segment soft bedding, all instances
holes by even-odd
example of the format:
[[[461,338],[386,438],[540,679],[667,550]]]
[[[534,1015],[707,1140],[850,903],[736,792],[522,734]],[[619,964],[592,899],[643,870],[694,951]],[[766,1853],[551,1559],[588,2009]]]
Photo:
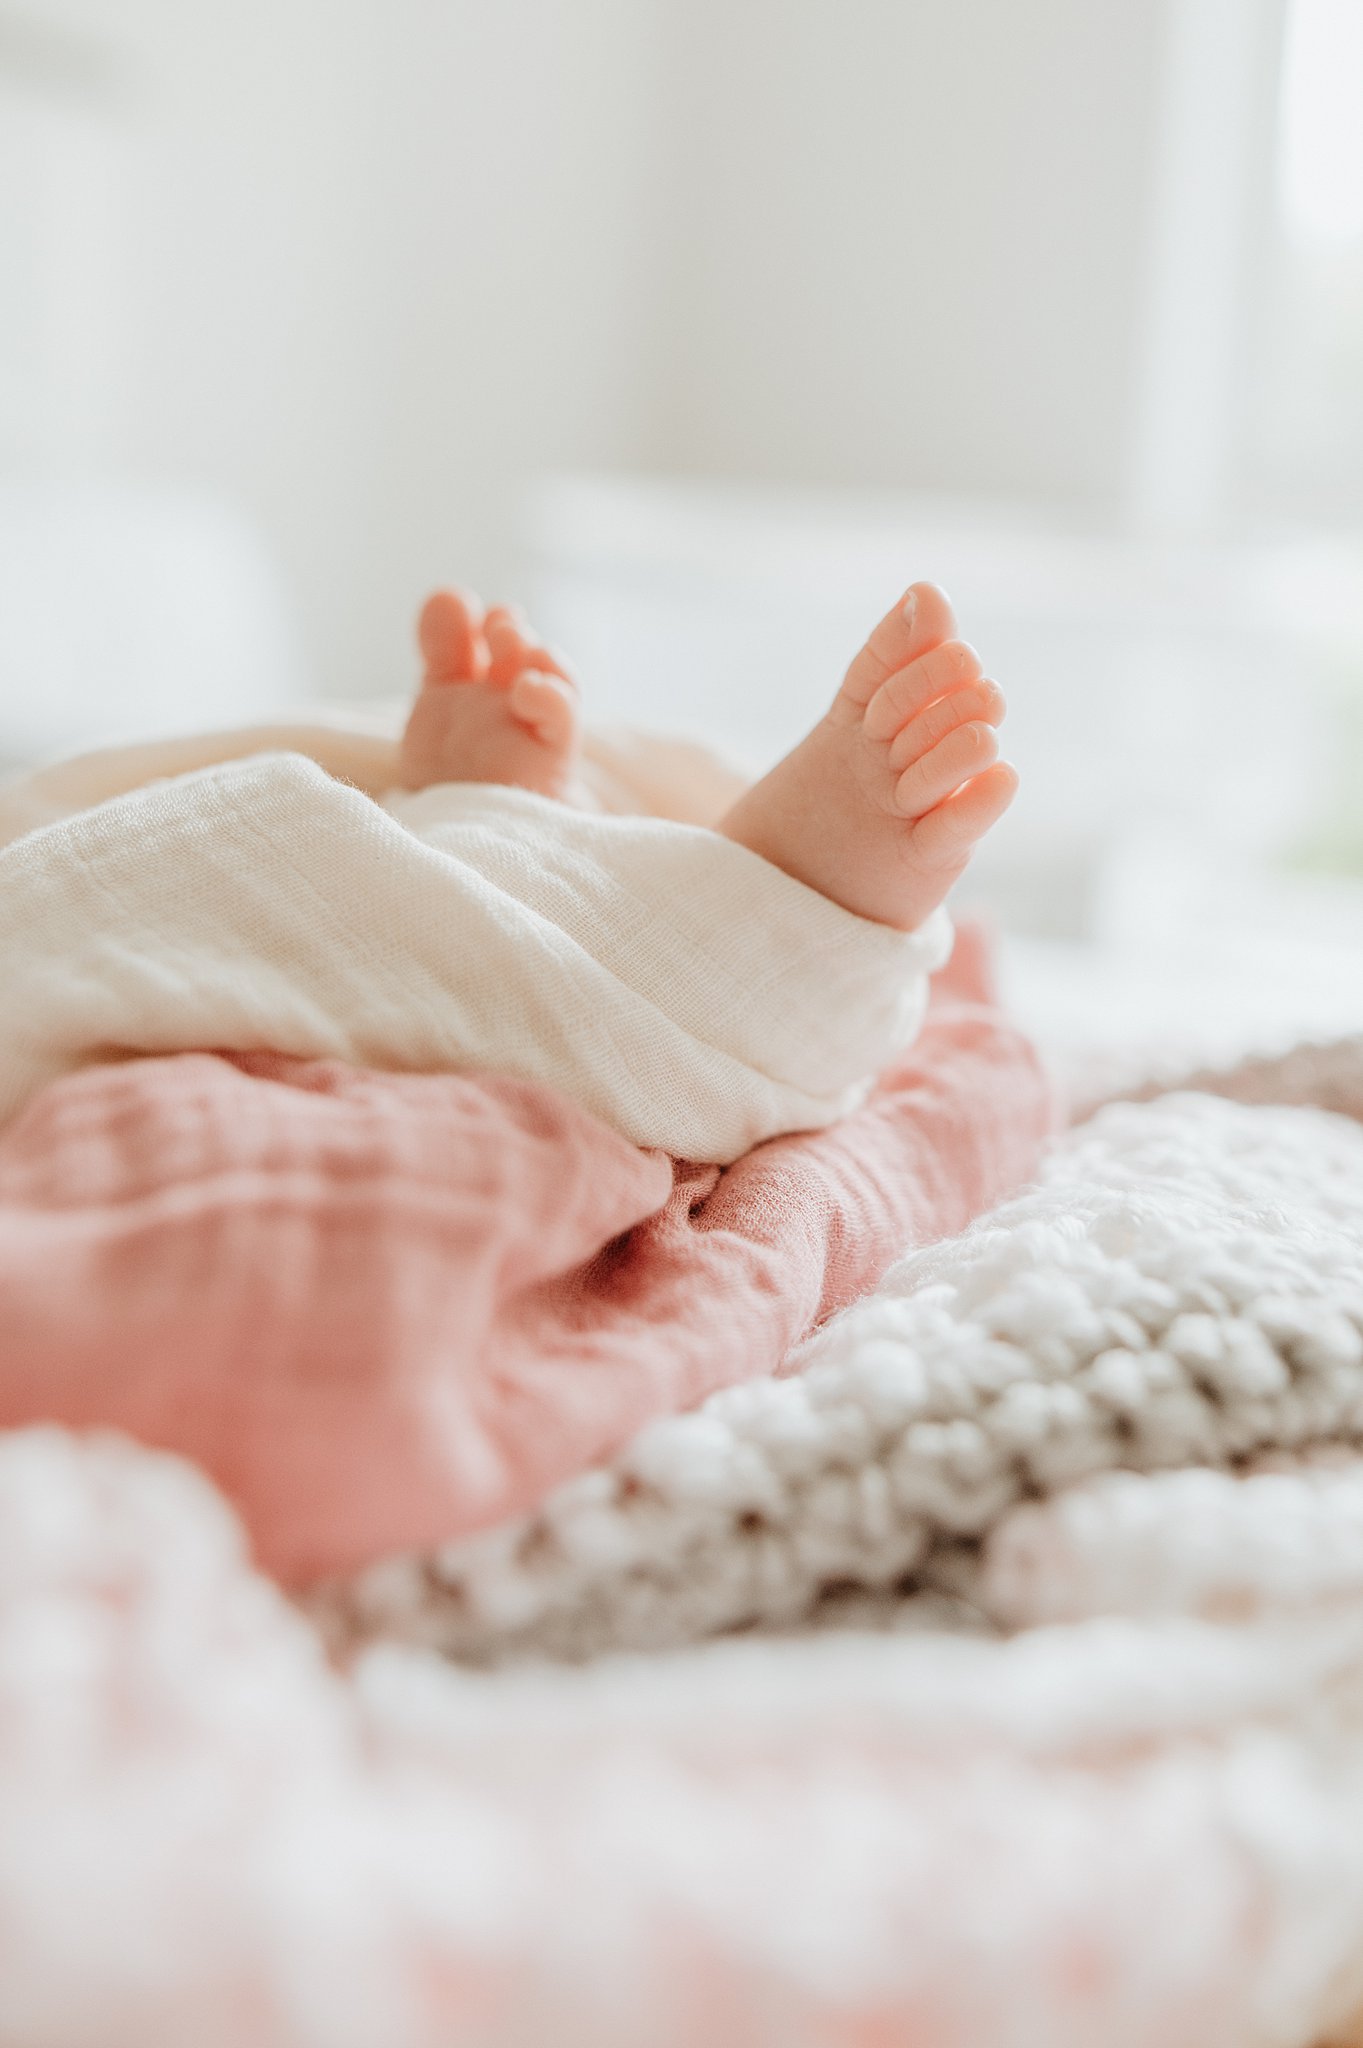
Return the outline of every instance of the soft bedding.
[[[1107,1109],[1054,1144],[1033,1186],[1050,1094],[1030,1047],[956,981],[937,997],[914,1055],[831,1131],[769,1143],[722,1171],[643,1152],[537,1079],[383,1072],[266,1049],[154,1051],[110,1032],[44,1073],[45,1030],[10,1027],[37,1066],[0,1138],[0,1684],[0,2043],[29,2048],[511,2048],[532,2042],[770,2048],[1312,2048],[1363,2000],[1363,1044],[1318,1049]]]
[[[205,1049],[287,1052],[398,1072],[497,1071],[562,1091],[636,1145],[726,1165],[778,1131],[817,1129],[846,1114],[915,1035],[926,1005],[929,975],[951,952],[951,924],[940,911],[914,934],[856,917],[720,834],[668,820],[589,813],[518,789],[454,783],[373,802],[300,755],[279,753],[223,763],[135,790],[31,832],[0,850],[0,1122],[50,1081],[99,1059]]]
[[[814,1339],[793,1377],[712,1397],[695,1418],[655,1424],[592,1482],[560,1492],[533,1521],[319,1600],[351,1656],[329,1667],[311,1626],[247,1568],[230,1517],[188,1465],[122,1442],[35,1428],[0,1441],[0,2039],[65,2048],[153,2048],[190,2039],[236,2048],[493,2048],[542,2041],[719,2048],[876,2043],[878,2048],[1305,2048],[1341,2031],[1363,1995],[1363,1298],[1363,1129],[1337,1114],[1245,1106],[1199,1094],[1113,1108],[1055,1145],[1043,1181],[935,1250],[914,1254]],[[679,1647],[564,1669],[542,1652],[663,1638]],[[689,1643],[741,1617],[764,1624],[741,1641]],[[458,1645],[492,1670],[433,1658],[422,1640]]]
[[[1363,1129],[1353,1121],[1297,1109],[1246,1109],[1206,1095],[1173,1095],[1146,1105],[1113,1105],[1057,1145],[1039,1181],[952,1239],[909,1253],[873,1291],[801,1346],[784,1376],[720,1392],[695,1413],[654,1423],[612,1464],[553,1496],[533,1519],[423,1561],[416,1577],[393,1566],[345,1591],[341,1606],[367,1630],[418,1631],[459,1655],[569,1654],[680,1643],[732,1627],[803,1622],[829,1608],[862,1615],[906,1585],[943,1598],[975,1625],[1014,1624],[1024,1612],[1065,1613],[1065,1597],[1038,1562],[1026,1602],[1011,1589],[1034,1500],[1113,1473],[1226,1469],[1242,1461],[1363,1438]],[[1179,1545],[1147,1536],[1150,1569]]]
[[[640,1151],[549,1089],[500,1077],[385,1075],[266,1054],[230,1060],[202,1054],[97,1067],[55,1083],[0,1135],[0,1423],[110,1424],[196,1459],[239,1504],[261,1561],[294,1582],[345,1569],[522,1513],[556,1483],[610,1455],[649,1416],[693,1405],[718,1386],[772,1370],[811,1327],[868,1289],[903,1245],[948,1234],[1032,1171],[1050,1117],[1049,1093],[1032,1048],[993,1011],[940,998],[914,1051],[862,1109],[828,1132],[773,1141],[723,1173]]]

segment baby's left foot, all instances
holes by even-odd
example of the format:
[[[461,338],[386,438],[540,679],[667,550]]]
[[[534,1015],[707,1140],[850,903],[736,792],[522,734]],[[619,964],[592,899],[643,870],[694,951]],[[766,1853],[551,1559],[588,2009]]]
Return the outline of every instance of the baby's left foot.
[[[999,760],[995,728],[1005,713],[1002,692],[986,677],[974,649],[959,640],[949,602],[936,586],[920,582],[875,629],[852,663],[832,708],[801,744],[737,802],[717,829],[860,916],[904,930],[914,930],[942,903],[979,840],[1010,804],[1018,783],[1014,769]]]
[[[484,612],[476,599],[465,593],[441,590],[426,602],[418,626],[425,673],[399,749],[402,786],[415,791],[440,782],[480,782],[515,786],[560,799],[570,788],[580,751],[581,724],[576,687],[558,660],[528,632],[514,613],[504,606]]]

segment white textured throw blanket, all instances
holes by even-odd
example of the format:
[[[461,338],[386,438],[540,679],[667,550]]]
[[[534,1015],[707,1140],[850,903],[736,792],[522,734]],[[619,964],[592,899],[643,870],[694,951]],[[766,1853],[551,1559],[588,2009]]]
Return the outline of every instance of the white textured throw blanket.
[[[132,1448],[31,1430],[0,1442],[0,2040],[47,2048],[520,2048],[546,2041],[602,2048],[825,2048],[1312,2048],[1363,2002],[1363,1130],[1346,1117],[1182,1096],[1111,1108],[1057,1144],[1044,1182],[935,1251],[914,1255],[811,1345],[798,1378],[719,1394],[696,1415],[651,1427],[610,1470],[566,1490],[529,1524],[337,1590],[318,1617],[359,1653],[349,1672],[327,1668],[308,1623],[246,1569],[224,1510],[185,1466]],[[571,1667],[509,1658],[630,1643],[678,1647]],[[1330,1063],[1334,1098],[1363,1105],[1363,1046]],[[450,1666],[421,1643],[460,1647],[478,1665]],[[692,1640],[746,1622],[745,1641]]]
[[[90,1060],[187,1049],[276,1050],[414,1072],[490,1069],[549,1084],[577,1100],[634,1143],[697,1160],[727,1162],[776,1132],[819,1127],[846,1113],[919,1028],[930,973],[951,948],[944,912],[912,936],[857,918],[716,833],[663,820],[590,814],[513,789],[451,784],[377,804],[296,754],[229,762],[140,789],[41,828],[0,849],[0,1119],[12,1115],[45,1083]]]

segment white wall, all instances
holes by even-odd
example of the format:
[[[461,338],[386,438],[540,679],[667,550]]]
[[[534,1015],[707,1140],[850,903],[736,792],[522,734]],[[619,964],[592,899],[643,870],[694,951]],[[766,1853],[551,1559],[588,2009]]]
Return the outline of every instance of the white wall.
[[[560,468],[654,470],[1037,499],[1090,519],[1119,509],[1140,395],[1143,310],[1161,102],[1160,55],[1168,0],[501,0],[0,0],[0,10],[104,42],[122,82],[109,104],[127,175],[121,354],[101,341],[110,419],[90,444],[137,476],[186,482],[229,497],[259,523],[297,593],[317,677],[328,689],[365,694],[404,682],[413,602],[433,578],[460,575],[495,589],[514,564],[514,509],[527,479]]]
[[[679,129],[675,182],[677,227],[655,447],[668,464],[770,477],[1113,505],[1121,488],[1140,312],[1164,6],[1155,0],[951,0],[951,4],[822,0],[693,0],[681,9],[672,111]]]
[[[89,448],[112,467],[223,493],[259,521],[296,590],[322,685],[361,694],[406,683],[413,604],[437,576],[495,577],[508,556],[508,510],[526,473],[546,465],[631,461],[638,447],[645,356],[636,339],[655,106],[651,0],[513,0],[511,5],[446,6],[434,0],[242,0],[211,7],[166,0],[27,0],[25,19],[106,52],[116,82],[102,113],[118,140],[126,195],[119,348],[98,341],[107,413]]]
[[[627,284],[637,231],[638,166],[649,146],[638,79],[647,69],[650,7],[627,0],[562,0],[477,8],[345,0],[252,0],[211,11],[140,0],[152,79],[143,189],[154,192],[142,254],[139,459],[234,488],[268,526],[300,591],[323,684],[369,692],[405,678],[413,601],[431,580],[453,574],[486,579],[504,558],[508,496],[529,467],[628,458],[636,360]]]

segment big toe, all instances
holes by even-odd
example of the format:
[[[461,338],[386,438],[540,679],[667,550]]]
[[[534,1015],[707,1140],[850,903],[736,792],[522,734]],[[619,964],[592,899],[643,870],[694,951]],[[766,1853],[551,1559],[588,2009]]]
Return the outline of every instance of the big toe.
[[[918,582],[910,586],[895,606],[879,621],[848,668],[841,695],[863,709],[886,678],[957,633],[955,614],[946,593],[932,582]]]
[[[461,590],[442,589],[432,594],[423,607],[418,621],[418,639],[428,683],[477,680],[486,671],[487,655],[482,635],[483,609],[477,597]]]

